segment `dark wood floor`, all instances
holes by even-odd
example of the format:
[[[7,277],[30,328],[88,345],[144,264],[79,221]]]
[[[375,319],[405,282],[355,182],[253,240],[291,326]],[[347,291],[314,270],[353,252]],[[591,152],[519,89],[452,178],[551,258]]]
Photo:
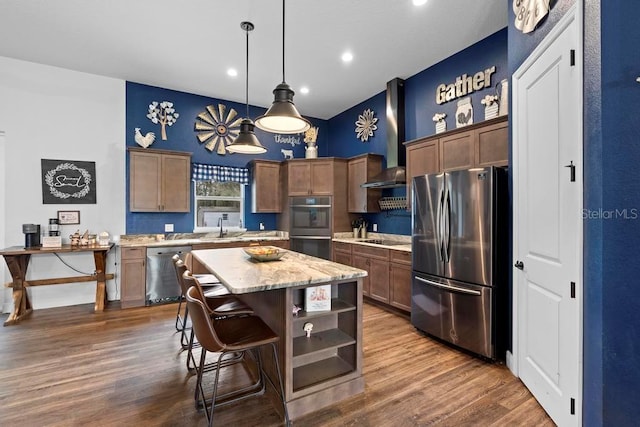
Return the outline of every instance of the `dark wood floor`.
[[[21,324],[0,329],[0,425],[79,426],[91,425],[108,426],[138,425],[161,426],[205,425],[205,415],[194,408],[193,400],[194,376],[188,374],[185,367],[185,354],[180,352],[174,326],[176,304],[125,310],[110,308],[101,314],[92,313],[93,304],[33,311]],[[504,366],[487,363],[420,335],[405,318],[366,304],[364,314],[364,361],[365,393],[339,404],[294,421],[294,426],[551,426],[552,422],[524,386]],[[216,414],[216,426],[275,426],[283,424],[267,397],[261,396],[221,408]]]

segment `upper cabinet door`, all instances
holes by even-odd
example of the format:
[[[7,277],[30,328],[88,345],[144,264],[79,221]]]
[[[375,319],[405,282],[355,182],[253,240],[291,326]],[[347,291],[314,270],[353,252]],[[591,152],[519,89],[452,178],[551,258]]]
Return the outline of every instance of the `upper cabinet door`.
[[[348,211],[351,213],[358,213],[379,212],[380,210],[378,202],[381,197],[382,190],[378,189],[372,189],[362,188],[361,185],[382,171],[382,156],[378,155],[367,154],[353,158],[348,161]]]
[[[161,188],[159,184],[161,179],[162,162],[161,156],[156,153],[150,152],[130,152],[130,211],[135,212],[157,212],[161,211]]]
[[[333,161],[313,161],[310,165],[311,169],[310,174],[311,178],[310,183],[310,194],[317,195],[332,195],[334,186]]]
[[[309,163],[303,162],[288,162],[288,192],[290,196],[299,195],[308,195],[310,191],[310,187],[311,171]]]
[[[333,160],[327,160],[319,161],[315,160],[288,161],[288,190],[289,196],[304,195],[332,195],[334,186],[333,167]]]
[[[190,153],[129,148],[130,156],[130,196],[129,211],[134,212],[190,212]]]
[[[445,137],[441,137],[439,141],[440,147],[440,163],[443,171],[462,169],[467,169],[473,167],[474,161],[474,131],[469,132],[457,133],[453,135]]]
[[[170,155],[164,154],[162,160],[162,191],[163,195],[162,212],[190,212],[190,174],[191,164],[189,156],[181,155]]]
[[[280,177],[280,162],[274,161],[267,161],[255,160],[253,164],[252,185],[251,189],[252,193],[252,213],[277,213],[282,211],[281,204]]]

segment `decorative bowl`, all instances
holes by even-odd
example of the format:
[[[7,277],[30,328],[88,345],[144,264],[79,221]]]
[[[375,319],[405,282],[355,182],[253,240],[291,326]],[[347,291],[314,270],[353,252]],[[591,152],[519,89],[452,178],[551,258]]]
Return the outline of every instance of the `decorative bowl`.
[[[286,252],[277,247],[271,246],[256,246],[252,247],[246,247],[242,249],[252,258],[256,260],[261,262],[278,260],[283,257]]]

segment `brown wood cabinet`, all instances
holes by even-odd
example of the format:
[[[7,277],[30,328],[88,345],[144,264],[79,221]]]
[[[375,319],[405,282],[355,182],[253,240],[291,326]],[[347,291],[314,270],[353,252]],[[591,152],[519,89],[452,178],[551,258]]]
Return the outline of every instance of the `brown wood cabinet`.
[[[476,132],[475,157],[475,165],[479,167],[489,166],[493,165],[498,166],[508,166],[508,121],[501,122],[479,128]]]
[[[411,259],[411,252],[342,242],[333,242],[333,261],[348,265],[367,271],[369,275],[363,279],[363,295],[409,313],[411,309],[411,282],[412,278]]]
[[[369,297],[385,303],[389,303],[389,250],[385,248],[362,245],[357,245],[352,257],[355,263],[357,258],[360,265],[366,265],[365,271],[368,271],[369,283]]]
[[[351,220],[356,218],[353,214],[351,218],[347,208],[347,159],[335,158],[320,158],[318,159],[294,159],[283,162],[283,168],[281,172],[281,184],[284,196],[281,203],[282,214],[277,217],[277,227],[281,230],[289,230],[290,226],[289,205],[289,196],[321,195],[332,196],[332,232],[342,232],[351,230]]]
[[[139,307],[145,305],[146,291],[146,247],[135,247],[133,248],[121,248],[121,261],[120,294],[121,308]]]
[[[367,271],[368,273],[367,277],[363,277],[363,295],[369,297],[370,295],[370,286],[371,278],[369,270],[369,258],[357,254],[352,254],[352,266],[359,269]]]
[[[321,159],[296,159],[288,161],[288,196],[311,195],[333,195],[333,161]]]
[[[129,147],[130,161],[129,171],[130,193],[129,208],[131,212],[190,212],[190,189],[191,153],[157,150],[140,149],[135,147]]]
[[[395,307],[407,311],[411,312],[411,283],[412,279],[411,256],[410,252],[405,251],[389,250],[389,257],[390,261],[389,268],[389,304]]]
[[[496,118],[446,132],[406,142],[407,168],[407,209],[411,210],[411,181],[413,177],[431,173],[435,173],[452,170],[491,166],[506,166],[508,162],[508,116],[501,116]]]
[[[254,160],[251,165],[252,173],[252,183],[251,187],[252,197],[252,213],[277,213],[282,212],[280,184],[280,171],[281,165],[279,161],[259,160]]]
[[[439,146],[440,166],[442,171],[471,168],[474,164],[474,131],[456,133],[452,135],[439,138]]]
[[[379,212],[380,208],[378,202],[381,197],[382,189],[363,188],[360,186],[382,171],[382,166],[383,156],[375,154],[365,154],[349,159],[348,164],[348,200],[347,204],[349,213],[362,213]]]
[[[352,259],[351,244],[342,242],[333,242],[333,261],[340,263],[345,265],[352,266]]]

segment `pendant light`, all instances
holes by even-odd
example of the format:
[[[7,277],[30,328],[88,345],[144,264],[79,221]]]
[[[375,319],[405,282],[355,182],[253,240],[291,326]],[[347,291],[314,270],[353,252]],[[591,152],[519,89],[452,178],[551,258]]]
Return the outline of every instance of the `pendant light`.
[[[246,117],[240,122],[240,131],[238,137],[229,145],[225,148],[231,153],[250,154],[258,154],[265,153],[267,150],[259,141],[254,132],[255,125],[249,117],[248,84],[249,64],[249,32],[253,30],[254,26],[251,22],[243,21],[240,25],[242,29],[246,32],[246,83],[245,87],[246,103]]]
[[[282,43],[282,50],[283,54],[282,61],[282,73],[283,77],[282,82],[273,90],[274,98],[274,102],[264,115],[257,118],[255,125],[262,130],[273,133],[290,134],[301,133],[307,130],[311,127],[311,123],[300,115],[293,102],[294,92],[285,80],[285,0],[282,3],[283,29],[282,34],[283,38]]]

